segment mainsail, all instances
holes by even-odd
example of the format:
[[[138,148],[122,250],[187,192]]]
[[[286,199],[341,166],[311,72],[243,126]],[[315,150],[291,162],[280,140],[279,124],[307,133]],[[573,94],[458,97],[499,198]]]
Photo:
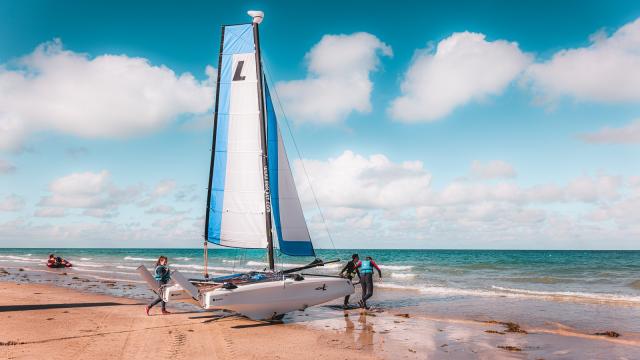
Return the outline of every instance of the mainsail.
[[[296,189],[274,109],[261,67],[257,27],[256,23],[223,26],[218,72],[213,141],[205,230],[205,240],[223,246],[242,248],[272,248],[271,237],[274,229],[279,242],[280,251],[285,254],[297,256],[315,256],[313,248]],[[273,264],[273,257],[270,251],[270,264]]]
[[[206,229],[206,239],[218,245],[241,248],[265,248],[267,244],[267,228],[265,224],[266,213],[260,107],[256,54],[256,49],[252,24],[223,26],[216,101],[214,134]]]

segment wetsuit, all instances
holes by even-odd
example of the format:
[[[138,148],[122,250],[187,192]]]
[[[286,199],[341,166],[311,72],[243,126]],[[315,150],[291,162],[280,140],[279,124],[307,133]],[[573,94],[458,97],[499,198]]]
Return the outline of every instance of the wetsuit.
[[[361,287],[362,287],[362,296],[361,305],[366,308],[368,307],[366,302],[373,294],[373,269],[375,268],[378,272],[379,276],[382,277],[380,268],[378,266],[373,260],[363,260],[357,264],[356,268],[359,270]]]
[[[168,283],[170,279],[170,272],[168,267],[163,265],[157,265],[154,272],[154,277],[157,282],[159,288]],[[164,302],[160,294],[159,294],[157,299],[152,302],[148,307],[149,309],[161,302],[162,312],[166,311],[166,302]]]
[[[351,260],[344,266],[340,273],[340,277],[344,275],[344,277],[350,280],[354,280],[353,279],[357,273],[359,275],[356,262],[353,260]],[[348,306],[350,295],[346,295],[344,299],[344,307]]]

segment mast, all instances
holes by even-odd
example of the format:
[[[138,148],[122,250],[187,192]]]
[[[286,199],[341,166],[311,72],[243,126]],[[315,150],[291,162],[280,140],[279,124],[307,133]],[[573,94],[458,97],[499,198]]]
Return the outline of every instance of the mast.
[[[208,183],[210,187],[213,176],[215,155],[217,126],[218,120],[219,96],[220,86],[222,58],[224,45],[224,25],[221,31],[221,37],[218,64],[218,70],[216,82],[216,95],[214,113],[214,117],[212,141],[210,168]],[[204,253],[204,277],[209,278],[208,269],[208,239],[209,223],[211,200],[211,189],[208,189],[207,201],[205,215],[204,243],[203,247]]]
[[[269,183],[269,178],[267,148],[266,119],[264,90],[263,79],[264,81],[261,59],[261,55],[259,37],[259,24],[262,22],[264,14],[260,11],[249,11],[248,13],[253,19],[253,29],[256,53],[256,69],[257,73],[260,120],[262,156],[262,160],[265,195],[265,221],[268,249],[269,270],[274,270],[274,253],[272,227],[271,214],[271,197]]]

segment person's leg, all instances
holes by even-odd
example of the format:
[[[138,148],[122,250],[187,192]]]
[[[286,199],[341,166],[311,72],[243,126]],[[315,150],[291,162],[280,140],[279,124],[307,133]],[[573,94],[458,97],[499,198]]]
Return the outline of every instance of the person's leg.
[[[161,302],[162,302],[162,299],[159,295],[153,302],[148,305],[148,308],[151,308]]]
[[[368,274],[367,291],[367,299],[371,298],[373,295],[373,274]]]
[[[345,307],[348,306],[349,301],[350,297],[350,295],[346,295],[344,299],[344,305]]]
[[[362,274],[360,276],[360,282],[362,294],[359,303],[361,307],[364,307],[364,299],[366,295],[366,275]]]
[[[366,289],[366,293],[363,292],[363,299],[362,297],[363,304],[366,309],[367,305],[366,302],[373,294],[373,279],[372,274],[369,273],[364,276],[364,286]]]
[[[161,299],[161,305],[162,313],[164,314],[168,314],[168,312],[166,310],[166,302]],[[167,284],[167,281],[162,281],[160,282],[161,288],[161,294],[163,293],[164,289],[163,287]]]

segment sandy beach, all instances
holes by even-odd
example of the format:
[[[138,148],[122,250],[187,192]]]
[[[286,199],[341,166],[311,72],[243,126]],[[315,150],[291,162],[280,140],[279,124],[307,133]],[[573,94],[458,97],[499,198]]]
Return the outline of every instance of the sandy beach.
[[[281,326],[255,322],[235,317],[219,319],[219,314],[201,313],[177,310],[171,315],[159,316],[159,310],[152,310],[152,316],[148,317],[144,314],[144,306],[135,300],[92,294],[84,294],[68,289],[44,285],[30,285],[2,282],[0,286],[3,297],[0,303],[0,318],[3,325],[0,330],[0,358],[11,359],[33,359],[46,357],[52,359],[195,359],[269,358],[308,358],[310,354],[320,354],[329,359],[350,359],[371,358],[370,353],[360,351],[356,343],[349,343],[339,334],[306,328],[296,325]]]
[[[525,329],[509,322],[434,318],[393,311],[335,311],[334,316],[327,316],[327,312],[310,309],[306,312],[293,314],[283,323],[257,322],[238,317],[170,307],[171,315],[159,315],[159,309],[154,309],[150,318],[144,314],[144,304],[138,300],[83,292],[58,286],[10,282],[1,282],[0,317],[0,357],[8,359],[33,359],[46,357],[50,359],[252,359],[288,359],[311,358],[336,359],[422,359],[426,358],[461,359],[469,358],[490,359],[612,358],[631,359],[640,355],[640,339],[629,333],[619,337],[584,334],[567,327]]]

